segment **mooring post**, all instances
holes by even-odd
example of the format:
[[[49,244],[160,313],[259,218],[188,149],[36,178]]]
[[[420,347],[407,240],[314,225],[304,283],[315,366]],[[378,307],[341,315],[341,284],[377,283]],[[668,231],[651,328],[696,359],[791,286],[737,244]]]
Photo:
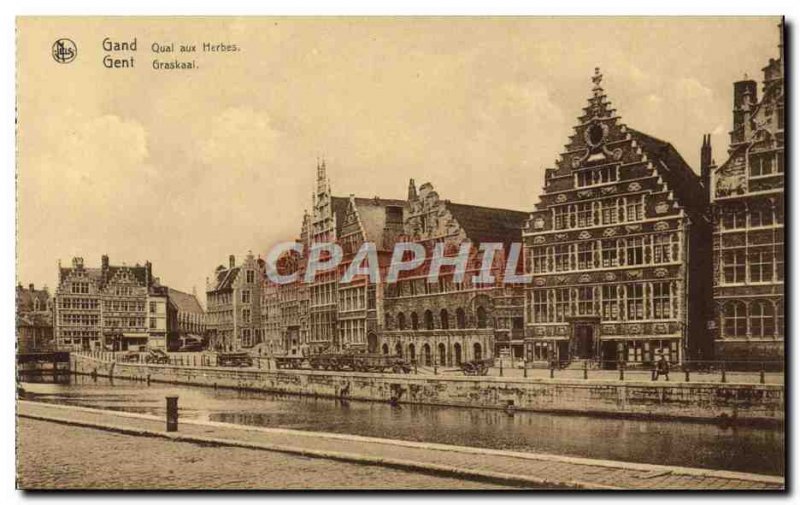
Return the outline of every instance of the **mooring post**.
[[[765,370],[763,362],[761,365],[760,376],[760,384],[765,384]]]
[[[684,366],[685,378],[685,382],[690,382],[690,371],[688,366]]]
[[[722,383],[726,383],[727,382],[726,373],[726,369],[724,361],[722,364],[721,375],[721,381]]]
[[[167,410],[166,415],[166,432],[174,432],[178,431],[178,396],[166,396],[166,406]]]
[[[527,378],[528,376],[528,372],[527,363],[525,360],[523,363],[523,374],[524,378]]]
[[[586,361],[584,361],[583,375],[583,379],[588,379],[588,362]]]
[[[499,375],[501,377],[503,377],[503,362],[502,357],[500,360]]]
[[[553,379],[554,377],[554,365],[551,361],[550,368],[550,378]]]
[[[624,381],[624,369],[625,363],[624,361],[620,361],[619,364],[619,379],[620,381]]]

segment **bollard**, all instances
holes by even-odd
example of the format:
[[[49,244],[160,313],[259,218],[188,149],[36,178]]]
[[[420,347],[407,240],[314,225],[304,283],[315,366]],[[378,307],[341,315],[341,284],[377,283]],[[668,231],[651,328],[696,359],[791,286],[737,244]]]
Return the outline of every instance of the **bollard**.
[[[550,378],[553,379],[554,377],[554,368],[553,364],[551,364],[550,369]]]
[[[174,432],[178,431],[178,396],[166,396],[166,406],[167,410],[166,415],[166,432]]]
[[[417,368],[417,364],[416,360],[413,360],[414,368],[414,374],[417,374],[418,372]]]
[[[501,377],[503,377],[503,363],[502,359],[500,360],[499,375]]]
[[[687,366],[684,368],[685,376],[685,382],[690,382],[690,372]]]
[[[762,367],[760,371],[760,384],[765,384],[765,371],[762,363]]]
[[[624,381],[624,362],[620,361],[619,366],[619,379],[620,381]]]
[[[588,364],[585,360],[584,362],[583,375],[583,379],[588,379]]]
[[[151,380],[151,376],[149,373],[146,377],[146,381],[148,386],[150,386]]]
[[[438,371],[437,364],[434,360],[434,375],[438,375]]]
[[[528,376],[527,362],[524,362],[523,365],[523,374],[524,378],[527,378]]]
[[[723,383],[727,383],[726,372],[725,364],[723,363],[721,371],[721,382]]]

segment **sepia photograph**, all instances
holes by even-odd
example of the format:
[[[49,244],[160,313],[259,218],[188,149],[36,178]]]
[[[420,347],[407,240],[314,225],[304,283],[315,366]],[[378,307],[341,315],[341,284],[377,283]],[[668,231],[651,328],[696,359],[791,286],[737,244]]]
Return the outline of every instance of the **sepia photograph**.
[[[768,16],[18,16],[16,23],[15,483],[18,490],[444,491],[469,490],[786,492],[788,476],[785,187],[786,63],[791,27],[778,12]]]

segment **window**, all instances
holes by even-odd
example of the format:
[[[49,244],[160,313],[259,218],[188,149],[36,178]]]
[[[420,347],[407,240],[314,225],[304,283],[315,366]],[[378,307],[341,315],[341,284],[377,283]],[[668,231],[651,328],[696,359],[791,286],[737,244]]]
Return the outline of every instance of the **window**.
[[[430,310],[426,310],[424,314],[424,318],[425,328],[427,330],[433,330],[434,328],[434,319],[431,311]]]
[[[670,301],[671,295],[671,287],[669,282],[657,282],[653,284],[653,319],[667,319],[671,318],[671,305]]]
[[[554,225],[555,229],[566,229],[568,226],[568,210],[567,206],[559,206],[554,209]]]
[[[246,281],[249,285],[250,284],[254,283],[255,276],[255,272],[252,270],[247,270],[246,273]]]
[[[594,311],[593,306],[593,287],[582,287],[578,289],[578,315],[593,315]]]
[[[741,249],[723,251],[722,259],[723,265],[723,276],[725,284],[741,283],[745,283],[745,251]]]
[[[577,263],[579,269],[590,269],[594,267],[594,247],[595,243],[591,241],[589,242],[583,242],[578,244]]]
[[[752,282],[770,282],[773,278],[773,264],[772,251],[767,248],[760,248],[756,249],[750,249],[749,254],[750,280]]]
[[[608,166],[599,168],[581,171],[576,174],[576,183],[578,187],[602,184],[615,181],[617,180],[617,171],[616,166]]]
[[[615,240],[604,240],[601,242],[602,258],[602,267],[614,267],[618,266],[617,244]]]
[[[765,155],[750,155],[750,176],[760,176],[771,175],[774,171],[774,153],[770,153]]]
[[[776,305],[777,334],[778,338],[784,338],[784,305],[782,301],[778,301]]]
[[[150,302],[149,305],[149,311],[151,314],[155,314],[157,311],[157,306],[156,302]]]
[[[593,225],[593,216],[592,207],[591,203],[581,203],[577,205],[577,227],[587,227]]]
[[[251,317],[251,313],[250,309],[243,309],[242,312],[242,318],[244,323],[250,323]]]
[[[479,306],[476,311],[477,319],[477,328],[487,328],[487,316],[485,308],[483,306]]]
[[[547,272],[547,258],[546,249],[543,247],[534,247],[532,251],[533,265],[533,273],[542,273]]]
[[[784,281],[784,253],[782,247],[775,250],[776,281]]]
[[[747,214],[744,205],[740,204],[734,204],[726,208],[721,208],[722,215],[721,219],[723,229],[728,230],[745,228],[746,224],[746,218]]]
[[[755,303],[751,306],[750,319],[751,335],[754,337],[772,337],[775,333],[775,317],[773,305],[770,302],[760,301]]]
[[[617,296],[617,286],[612,286],[604,285],[602,288],[602,316],[604,320],[614,321],[619,319],[619,304]]]
[[[241,293],[241,302],[244,303],[250,303],[250,294],[251,294],[249,290],[243,290]]]
[[[672,234],[659,234],[654,236],[653,243],[653,263],[667,263],[672,261],[671,254],[671,244]]]
[[[570,269],[569,260],[569,246],[565,244],[555,245],[554,261],[556,272],[568,271]]]
[[[533,297],[532,307],[533,313],[533,322],[540,323],[547,322],[547,291],[543,290],[533,290]]]
[[[411,315],[411,322],[412,330],[418,330],[419,328],[419,324],[418,317],[416,312],[412,312]]]
[[[441,326],[442,329],[449,329],[449,315],[447,310],[443,308],[440,312],[440,316]]]
[[[149,328],[151,329],[155,329],[157,326],[157,322],[155,318],[150,318],[149,321]]]
[[[617,203],[615,199],[608,199],[602,201],[601,206],[602,224],[607,225],[616,223],[618,214]]]
[[[643,197],[635,197],[626,197],[625,201],[626,209],[626,220],[630,222],[642,220],[644,217],[644,208]]]
[[[627,285],[627,314],[628,320],[640,320],[644,319],[644,291],[643,284],[639,283]]]
[[[643,254],[644,250],[642,237],[635,237],[627,239],[626,254],[626,265],[640,265],[644,262]]]
[[[726,304],[723,313],[723,330],[726,337],[744,337],[746,333],[747,320],[746,315],[746,308],[744,302],[730,302]]]
[[[772,207],[765,205],[759,205],[751,208],[749,213],[750,217],[750,226],[752,227],[769,226],[773,224],[773,216]]]
[[[397,321],[398,329],[403,330],[407,329],[406,328],[406,322],[404,313],[400,312],[397,316]]]
[[[460,307],[456,309],[456,318],[457,328],[462,329],[466,327],[466,317],[465,312],[462,307],[461,309]]]
[[[561,322],[565,321],[565,318],[570,315],[570,294],[569,289],[563,288],[555,290],[555,318],[556,322]]]

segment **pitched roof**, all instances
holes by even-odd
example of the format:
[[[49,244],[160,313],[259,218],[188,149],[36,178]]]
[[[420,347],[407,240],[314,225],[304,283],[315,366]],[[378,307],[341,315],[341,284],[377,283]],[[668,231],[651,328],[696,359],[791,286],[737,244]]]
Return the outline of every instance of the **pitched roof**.
[[[670,143],[630,128],[628,130],[652,162],[657,171],[680,204],[690,213],[703,213],[707,203],[708,194],[702,186],[700,178]]]
[[[464,230],[469,238],[476,242],[500,242],[506,244],[521,240],[521,232],[529,216],[527,212],[454,203],[445,201],[446,207]]]
[[[220,269],[216,271],[215,284],[209,291],[219,291],[232,289],[232,285],[241,267],[234,267],[227,269]]]
[[[203,309],[195,295],[187,293],[172,288],[168,288],[168,296],[171,303],[173,303],[180,312],[184,312],[202,314],[204,313]]]
[[[40,312],[46,310],[48,301],[50,300],[50,296],[47,290],[43,289],[31,289],[18,286],[16,292],[16,306],[18,312],[29,312],[34,310],[34,303],[38,298]]]

